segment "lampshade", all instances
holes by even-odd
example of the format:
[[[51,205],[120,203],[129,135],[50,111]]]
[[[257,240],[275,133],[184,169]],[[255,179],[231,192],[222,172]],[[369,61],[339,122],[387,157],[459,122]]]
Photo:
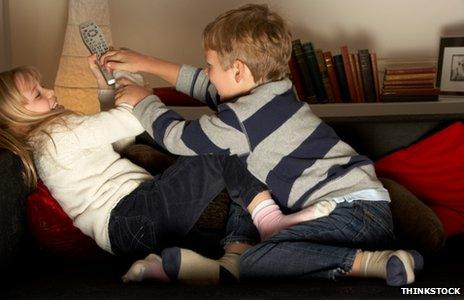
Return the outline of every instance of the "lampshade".
[[[62,53],[60,59],[59,66],[55,82],[55,90],[59,103],[69,109],[87,114],[95,113],[99,111],[99,105],[97,97],[97,86],[96,81],[88,65],[87,57],[91,54],[81,39],[79,28],[79,24],[88,21],[94,21],[102,30],[105,36],[108,46],[112,44],[109,13],[108,0],[69,0],[68,13],[68,18],[65,35]]]

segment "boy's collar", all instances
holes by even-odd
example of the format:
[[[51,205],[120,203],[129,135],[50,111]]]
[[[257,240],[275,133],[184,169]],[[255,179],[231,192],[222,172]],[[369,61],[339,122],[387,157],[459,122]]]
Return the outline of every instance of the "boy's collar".
[[[276,81],[270,81],[257,86],[250,91],[250,94],[260,93],[262,91],[271,92],[276,95],[281,94],[285,92],[292,87],[292,83],[290,79],[287,77],[283,79]]]

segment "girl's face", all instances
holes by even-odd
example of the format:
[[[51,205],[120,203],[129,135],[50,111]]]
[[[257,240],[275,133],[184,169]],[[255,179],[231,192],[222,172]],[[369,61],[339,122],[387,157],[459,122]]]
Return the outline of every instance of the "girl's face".
[[[19,90],[26,100],[26,104],[23,106],[28,110],[37,113],[46,113],[58,107],[57,99],[55,95],[54,90],[44,88],[37,80],[20,75],[16,79],[16,84]]]

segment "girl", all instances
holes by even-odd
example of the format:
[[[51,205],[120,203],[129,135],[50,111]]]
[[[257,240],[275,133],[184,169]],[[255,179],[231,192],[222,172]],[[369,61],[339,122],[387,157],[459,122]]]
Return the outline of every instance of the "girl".
[[[37,71],[28,67],[20,67],[0,74],[0,147],[8,149],[20,157],[23,165],[25,182],[33,190],[39,176],[55,198],[80,230],[95,240],[102,249],[117,255],[143,255],[161,252],[170,257],[168,265],[156,253],[135,263],[122,280],[129,281],[143,279],[147,277],[165,281],[177,279],[185,281],[205,280],[209,282],[218,282],[221,276],[238,277],[238,266],[239,254],[249,247],[246,243],[236,244],[235,241],[243,241],[240,236],[228,240],[225,256],[217,261],[206,259],[186,250],[171,247],[188,233],[209,202],[226,186],[233,200],[251,213],[261,235],[277,232],[292,225],[325,215],[316,206],[292,215],[283,215],[277,205],[262,209],[259,203],[273,201],[265,186],[252,176],[235,156],[210,155],[178,159],[177,163],[155,178],[144,169],[121,157],[114,149],[119,148],[112,144],[144,132],[140,123],[132,114],[132,106],[123,104],[112,109],[89,116],[79,115],[60,106],[53,90],[42,87]],[[90,56],[89,64],[98,81],[100,102],[105,103],[112,95],[96,66],[96,56]],[[148,89],[140,89],[137,97],[151,94]],[[117,81],[123,85],[131,82],[126,79]],[[120,90],[116,90],[117,97],[123,97]],[[194,273],[191,269],[203,271]]]

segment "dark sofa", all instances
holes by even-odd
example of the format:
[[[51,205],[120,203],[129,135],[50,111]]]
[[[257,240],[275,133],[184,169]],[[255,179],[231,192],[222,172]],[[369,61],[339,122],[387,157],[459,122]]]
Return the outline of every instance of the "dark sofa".
[[[40,250],[28,234],[24,206],[26,194],[19,175],[20,165],[15,156],[6,151],[0,151],[0,257],[2,268],[1,299],[31,298],[36,299],[113,298],[117,299],[152,298],[277,298],[380,298],[403,297],[400,288],[386,286],[382,280],[370,279],[349,278],[335,282],[316,280],[277,282],[250,282],[217,286],[187,286],[178,284],[168,285],[149,283],[124,285],[120,279],[130,262],[116,257],[104,256],[97,259],[66,259],[47,254]],[[464,113],[455,114],[367,117],[333,118],[325,119],[343,139],[353,146],[357,151],[370,157],[374,160],[403,147],[407,146],[457,120],[464,121]],[[464,294],[464,260],[462,256],[464,249],[464,234],[448,238],[443,248],[436,252],[425,253],[425,269],[417,275],[416,282],[408,287],[449,287],[460,288]],[[210,240],[217,238],[213,233]]]

